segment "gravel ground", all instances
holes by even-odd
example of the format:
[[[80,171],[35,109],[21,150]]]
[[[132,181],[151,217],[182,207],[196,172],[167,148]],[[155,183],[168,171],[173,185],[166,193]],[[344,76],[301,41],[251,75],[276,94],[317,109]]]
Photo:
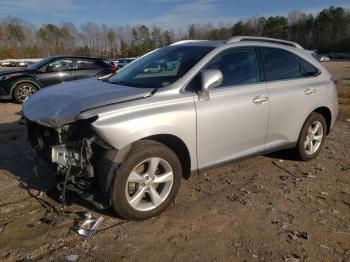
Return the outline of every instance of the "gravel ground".
[[[41,163],[35,171],[34,164],[39,162],[34,158],[25,139],[24,128],[16,122],[19,118],[20,106],[2,100],[0,105],[0,261],[54,260],[109,261],[129,260],[134,261],[148,260],[153,261],[200,261],[207,260],[228,261],[350,261],[350,122],[346,121],[350,116],[350,62],[331,62],[325,64],[339,80],[340,116],[326,142],[325,148],[317,159],[307,162],[294,161],[284,152],[237,162],[215,169],[203,175],[184,181],[175,203],[158,217],[143,222],[130,222],[117,218],[111,211],[99,212],[72,194],[65,216],[59,214],[61,207],[52,184],[52,173]],[[91,212],[96,217],[103,216],[104,220],[96,233],[89,239],[82,238],[76,232],[76,227],[82,220],[86,212]]]

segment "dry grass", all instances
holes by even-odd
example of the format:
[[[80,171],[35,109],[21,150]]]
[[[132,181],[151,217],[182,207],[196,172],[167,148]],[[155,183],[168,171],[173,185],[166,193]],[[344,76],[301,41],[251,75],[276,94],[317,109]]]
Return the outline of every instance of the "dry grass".
[[[342,86],[338,88],[338,95],[340,104],[348,104],[349,106],[350,102],[350,85],[346,85],[348,86]]]
[[[5,70],[9,70],[11,68],[7,67],[0,66],[0,71]]]
[[[339,104],[339,112],[338,119],[344,120],[345,119],[350,119],[350,87],[346,87],[342,88],[339,88],[338,94]]]
[[[0,71],[9,70],[11,70],[20,68],[22,67],[6,67],[0,66]],[[23,66],[22,68],[24,68]]]

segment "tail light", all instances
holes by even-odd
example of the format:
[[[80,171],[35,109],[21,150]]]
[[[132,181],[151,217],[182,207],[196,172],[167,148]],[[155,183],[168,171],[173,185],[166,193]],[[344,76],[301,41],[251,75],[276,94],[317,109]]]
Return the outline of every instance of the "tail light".
[[[332,76],[330,80],[337,86],[338,85],[338,81],[336,77]]]
[[[119,68],[114,65],[111,66],[111,71],[114,73],[118,70],[118,69]]]

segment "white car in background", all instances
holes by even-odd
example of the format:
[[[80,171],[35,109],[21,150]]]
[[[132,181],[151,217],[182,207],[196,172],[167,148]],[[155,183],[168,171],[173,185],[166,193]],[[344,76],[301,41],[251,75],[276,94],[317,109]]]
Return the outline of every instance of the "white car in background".
[[[331,59],[327,56],[320,56],[319,61],[322,62],[329,62],[330,60]]]
[[[5,67],[10,66],[11,62],[9,61],[2,61],[0,64],[0,65]]]

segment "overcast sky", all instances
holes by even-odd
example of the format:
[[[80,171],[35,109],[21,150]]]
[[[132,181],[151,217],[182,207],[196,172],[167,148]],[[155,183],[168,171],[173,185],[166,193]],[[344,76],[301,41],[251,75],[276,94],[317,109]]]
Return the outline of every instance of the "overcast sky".
[[[350,0],[97,0],[0,0],[0,19],[9,16],[16,16],[38,25],[45,23],[52,23],[59,24],[65,21],[70,21],[78,25],[86,22],[103,23],[113,26],[130,24],[131,25],[136,24],[157,25],[165,28],[174,29],[182,28],[188,24],[212,22],[215,24],[221,22],[231,22],[254,16],[281,15],[287,15],[289,11],[296,10],[300,10],[309,13],[316,13],[320,10],[332,6],[341,6],[346,8],[350,8]]]

